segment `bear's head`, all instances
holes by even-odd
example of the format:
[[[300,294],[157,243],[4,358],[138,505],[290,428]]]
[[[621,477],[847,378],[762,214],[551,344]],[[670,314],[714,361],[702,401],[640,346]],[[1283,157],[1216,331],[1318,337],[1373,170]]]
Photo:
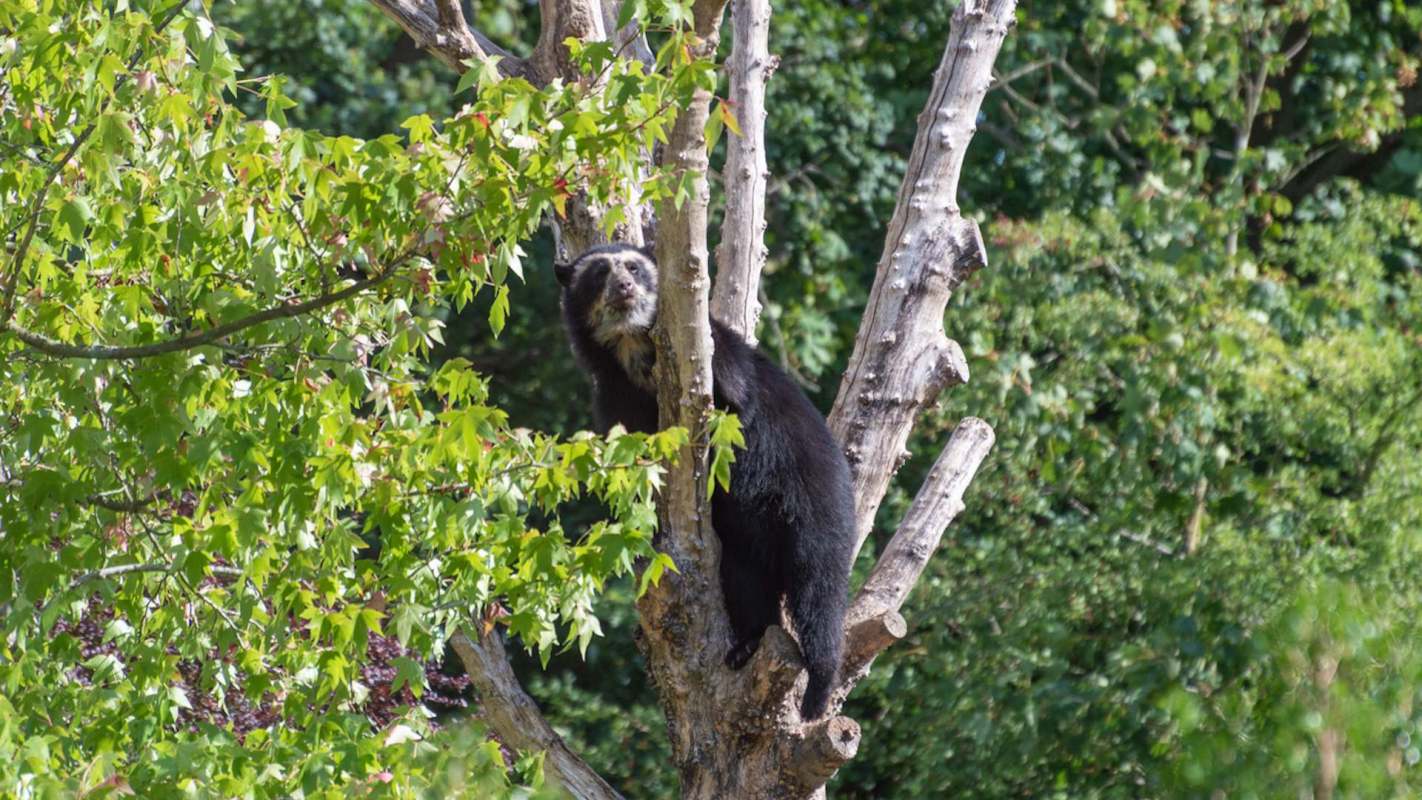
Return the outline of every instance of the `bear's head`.
[[[592,247],[570,262],[555,265],[555,273],[563,289],[563,303],[573,319],[578,320],[599,343],[615,349],[626,337],[647,338],[656,319],[658,272],[650,250],[624,244],[611,244]]]

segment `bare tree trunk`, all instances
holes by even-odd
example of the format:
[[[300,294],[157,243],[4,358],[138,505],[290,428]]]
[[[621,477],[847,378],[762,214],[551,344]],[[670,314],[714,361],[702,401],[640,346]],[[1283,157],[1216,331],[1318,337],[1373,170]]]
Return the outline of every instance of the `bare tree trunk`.
[[[723,176],[726,198],[725,213],[717,255],[717,278],[711,305],[712,315],[752,344],[756,344],[756,326],[761,309],[757,290],[766,258],[765,235],[765,197],[768,172],[765,149],[765,84],[778,62],[768,54],[768,38],[771,10],[769,0],[734,0],[732,7],[734,42],[729,64],[730,96],[742,135],[730,135]]]
[[[824,784],[860,747],[860,725],[837,712],[879,653],[907,633],[901,609],[951,520],[962,510],[964,493],[994,441],[990,426],[970,417],[959,424],[849,611],[843,676],[826,717],[806,725],[797,714],[805,682],[797,645],[783,629],[771,628],[748,667],[733,673],[721,664],[730,640],[717,573],[719,550],[706,500],[705,429],[712,398],[710,310],[749,339],[753,338],[764,249],[764,82],[775,62],[766,50],[769,0],[735,0],[731,90],[743,135],[731,141],[726,183],[727,199],[714,300],[708,275],[705,129],[711,97],[703,91],[680,113],[662,157],[664,167],[701,176],[681,208],[667,202],[658,210],[656,251],[661,275],[657,348],[662,422],[686,427],[692,440],[670,473],[659,503],[662,529],[658,544],[679,566],[639,600],[642,645],[668,724],[673,756],[685,798],[823,798]],[[962,0],[925,108],[855,348],[830,421],[853,466],[860,545],[897,467],[918,414],[947,387],[968,380],[962,349],[944,335],[942,319],[951,292],[987,259],[976,223],[961,216],[955,197],[959,174],[998,50],[1013,21],[1016,0]],[[459,653],[484,695],[488,724],[507,742],[550,750],[549,770],[576,797],[615,797],[555,735],[517,685],[499,648],[466,639]],[[544,82],[567,68],[564,38],[633,37],[634,31],[614,31],[618,0],[541,0],[543,32],[533,57],[507,57],[500,69]],[[444,8],[446,0],[371,0],[442,58],[460,60],[498,51]],[[693,11],[698,57],[714,58],[726,0],[696,0]],[[598,209],[585,207],[562,230],[565,247],[572,252],[596,241]]]

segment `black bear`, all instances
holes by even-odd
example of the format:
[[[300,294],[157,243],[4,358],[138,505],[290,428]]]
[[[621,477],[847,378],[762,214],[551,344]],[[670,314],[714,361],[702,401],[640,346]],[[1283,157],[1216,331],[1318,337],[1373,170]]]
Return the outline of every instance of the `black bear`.
[[[724,662],[734,670],[747,664],[768,626],[778,623],[781,601],[784,597],[810,679],[800,711],[806,721],[823,715],[835,684],[843,650],[843,627],[854,538],[854,518],[849,465],[818,411],[785,373],[725,326],[712,318],[714,403],[739,416],[746,444],[732,465],[730,492],[718,490],[712,498],[712,522],[722,544],[720,578],[734,640]],[[659,429],[651,332],[656,319],[658,271],[650,252],[625,244],[597,246],[555,269],[562,291],[562,316],[577,360],[594,380],[594,421],[601,432],[619,422],[631,431],[651,432]]]

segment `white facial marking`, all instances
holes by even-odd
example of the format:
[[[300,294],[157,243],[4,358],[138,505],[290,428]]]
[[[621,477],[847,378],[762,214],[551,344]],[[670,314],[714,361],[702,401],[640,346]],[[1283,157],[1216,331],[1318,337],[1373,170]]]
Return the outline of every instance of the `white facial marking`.
[[[651,372],[654,361],[654,348],[649,334],[656,317],[656,265],[640,253],[626,252],[604,256],[610,263],[601,294],[590,309],[593,336],[598,342],[609,349],[634,383],[647,390],[655,390]]]

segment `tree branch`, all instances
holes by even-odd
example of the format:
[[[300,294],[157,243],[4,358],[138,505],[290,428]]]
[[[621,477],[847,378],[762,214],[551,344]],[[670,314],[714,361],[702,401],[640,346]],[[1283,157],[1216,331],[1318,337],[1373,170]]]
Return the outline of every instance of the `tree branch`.
[[[842,671],[842,677],[852,685],[866,675],[869,667],[878,654],[905,637],[907,633],[907,621],[897,610],[888,610],[867,618],[849,622],[846,634],[846,653]]]
[[[31,348],[55,357],[109,360],[125,360],[146,358],[181,351],[208,344],[264,322],[299,316],[342,301],[384,282],[395,273],[403,257],[393,265],[372,276],[357,281],[342,290],[321,295],[299,303],[276,306],[224,324],[164,341],[132,346],[76,345],[59,341],[10,323],[5,327]]]
[[[751,682],[750,699],[744,709],[762,720],[773,724],[777,716],[777,706],[784,701],[803,671],[803,667],[798,646],[785,629],[777,625],[768,628],[751,662],[744,671]]]
[[[694,174],[690,196],[679,206],[668,198],[659,207],[659,235],[656,245],[659,279],[657,336],[659,402],[663,427],[681,425],[691,433],[691,441],[670,471],[661,499],[668,553],[675,559],[696,564],[696,571],[714,577],[717,568],[715,540],[706,522],[708,515],[698,513],[706,499],[703,433],[712,402],[712,344],[709,322],[707,215],[709,188],[705,175],[708,164],[704,133],[712,93],[698,88],[688,106],[679,113],[662,156],[663,166],[675,174]],[[697,58],[714,58],[725,0],[697,0],[694,6],[695,31],[700,40],[693,49]]]
[[[80,576],[73,581],[70,586],[71,590],[91,582],[130,574],[159,572],[164,573],[170,573],[178,569],[178,565],[167,563],[137,563],[106,567]],[[211,574],[226,577],[239,577],[243,576],[243,570],[236,567],[217,565],[210,565],[206,568]]]
[[[465,20],[458,0],[370,0],[380,11],[399,25],[418,45],[461,74],[470,68],[464,62],[496,56],[500,58],[498,69],[502,75],[523,77],[539,84],[528,60],[519,57],[499,46],[487,37],[469,27]]]
[[[658,399],[662,427],[683,426],[691,436],[668,471],[658,504],[660,523],[658,547],[678,564],[678,574],[668,574],[638,599],[642,649],[668,715],[668,731],[674,763],[682,777],[684,797],[714,792],[714,775],[726,767],[706,763],[715,756],[697,745],[709,733],[699,726],[725,712],[717,689],[732,684],[721,659],[730,638],[718,576],[720,546],[710,525],[705,457],[707,421],[712,401],[712,343],[709,320],[707,221],[709,197],[705,135],[711,92],[699,87],[678,115],[659,161],[672,175],[693,175],[689,194],[679,206],[671,198],[659,202],[656,258],[659,268],[658,314],[655,332]],[[692,10],[695,35],[691,55],[701,59],[715,58],[725,0],[696,0]]]
[[[810,726],[805,730],[803,738],[794,741],[786,762],[795,779],[791,783],[807,790],[818,789],[834,775],[838,768],[855,756],[860,742],[861,732],[859,724],[848,717],[835,716]]]
[[[557,76],[571,82],[576,76],[576,70],[570,59],[565,42],[569,37],[584,41],[605,41],[608,37],[604,23],[603,10],[599,0],[540,0],[540,33],[532,59],[534,70],[545,82]]]
[[[723,174],[726,205],[717,257],[716,278],[710,314],[752,344],[756,344],[756,327],[761,308],[758,288],[767,253],[764,242],[766,189],[769,175],[765,151],[765,84],[778,63],[768,53],[768,36],[771,12],[769,0],[734,0],[732,5],[733,45],[729,63],[730,81],[729,102],[742,134],[727,133],[727,158]]]
[[[947,527],[963,508],[963,495],[994,442],[995,437],[991,427],[980,419],[968,418],[961,421],[930,471],[894,536],[885,549],[850,608],[847,618],[847,650],[854,662],[846,665],[845,680],[849,687],[866,672],[875,655],[902,635],[896,616],[938,545]]]
[[[971,139],[983,97],[991,83],[992,65],[1013,19],[1015,0],[965,0],[954,13],[952,30],[926,106],[918,121],[918,131],[855,346],[829,421],[850,462],[856,495],[857,541],[861,546],[892,476],[907,455],[905,445],[920,409],[936,400],[942,389],[967,380],[967,364],[960,347],[945,336],[941,319],[953,290],[969,275],[986,264],[986,255],[976,223],[961,216],[955,197],[965,151]]]
[[[522,687],[510,665],[499,632],[476,639],[463,633],[456,634],[450,642],[479,694],[481,717],[506,745],[521,751],[546,751],[545,765],[554,780],[573,797],[579,800],[620,800],[621,796],[579,757],[571,751],[542,715],[535,702]]]
[[[618,52],[626,52],[632,57],[648,65],[653,65],[656,55],[651,51],[645,36],[641,31],[640,26],[635,18],[621,29],[617,29],[616,24],[623,4],[622,0],[601,0],[604,28],[613,40]]]

